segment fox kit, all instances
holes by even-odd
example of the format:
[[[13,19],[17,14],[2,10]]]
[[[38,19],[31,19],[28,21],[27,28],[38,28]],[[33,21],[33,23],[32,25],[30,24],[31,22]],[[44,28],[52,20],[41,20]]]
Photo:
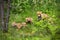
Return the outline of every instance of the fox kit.
[[[43,20],[48,18],[48,15],[39,11],[37,12],[38,20],[44,19]]]
[[[32,23],[32,21],[33,19],[29,17],[27,18],[26,19],[26,23]]]

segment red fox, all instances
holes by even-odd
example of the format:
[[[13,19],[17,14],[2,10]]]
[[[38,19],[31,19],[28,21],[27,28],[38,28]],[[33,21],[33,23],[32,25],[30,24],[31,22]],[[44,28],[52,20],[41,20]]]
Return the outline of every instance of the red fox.
[[[26,23],[32,23],[32,19],[33,20],[31,17],[27,17],[29,18],[26,18]]]
[[[44,19],[43,20],[48,18],[48,15],[39,11],[37,12],[38,20]]]

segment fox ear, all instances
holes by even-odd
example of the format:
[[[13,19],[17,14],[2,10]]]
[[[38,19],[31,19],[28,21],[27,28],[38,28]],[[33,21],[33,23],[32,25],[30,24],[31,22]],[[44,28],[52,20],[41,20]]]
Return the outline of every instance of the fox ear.
[[[42,14],[42,11],[37,11],[37,15],[38,15]]]

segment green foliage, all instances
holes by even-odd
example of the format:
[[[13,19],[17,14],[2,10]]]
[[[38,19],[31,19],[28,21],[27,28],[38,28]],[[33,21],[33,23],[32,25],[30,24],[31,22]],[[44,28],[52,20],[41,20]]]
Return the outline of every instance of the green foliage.
[[[56,6],[57,8],[56,0],[11,0],[11,7],[12,5],[10,12],[10,16],[9,25],[8,29],[9,27],[8,32],[7,34],[3,34],[2,36],[6,36],[6,39],[2,37],[0,37],[1,38],[3,38],[5,40],[51,40],[53,37],[56,38],[56,29],[58,29],[58,23],[57,22],[58,20],[56,16],[57,12]],[[33,24],[27,24],[27,27],[23,27],[19,30],[17,30],[17,28],[11,26],[12,22],[14,22],[14,21],[18,23],[23,22],[25,22],[25,18],[27,17],[32,17],[33,19]],[[36,13],[37,11],[41,11],[49,15],[49,17],[53,18],[49,20],[52,21],[54,21],[54,23],[49,23],[49,21],[47,20],[43,20],[37,21],[37,17]],[[59,22],[60,22],[60,21],[59,20]],[[2,35],[2,32],[1,33]],[[59,35],[60,35],[60,34],[59,33]]]

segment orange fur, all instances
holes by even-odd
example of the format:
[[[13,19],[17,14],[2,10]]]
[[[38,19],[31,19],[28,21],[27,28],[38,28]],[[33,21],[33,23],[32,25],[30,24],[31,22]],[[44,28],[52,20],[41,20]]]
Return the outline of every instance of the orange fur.
[[[28,25],[24,22],[22,22],[22,26],[24,26],[24,27]]]
[[[42,11],[37,11],[37,15],[41,15],[42,13]]]
[[[16,26],[16,22],[14,22],[13,21],[12,26]]]
[[[48,15],[44,13],[41,12],[43,11],[38,11],[37,14],[39,18],[46,19],[48,18]]]
[[[48,15],[46,14],[41,14],[42,19],[47,19],[48,17]]]
[[[30,17],[26,18],[26,20],[27,24],[29,21],[31,24],[33,19]]]
[[[17,23],[17,25],[16,25],[19,30],[22,26],[22,24],[21,23]]]

